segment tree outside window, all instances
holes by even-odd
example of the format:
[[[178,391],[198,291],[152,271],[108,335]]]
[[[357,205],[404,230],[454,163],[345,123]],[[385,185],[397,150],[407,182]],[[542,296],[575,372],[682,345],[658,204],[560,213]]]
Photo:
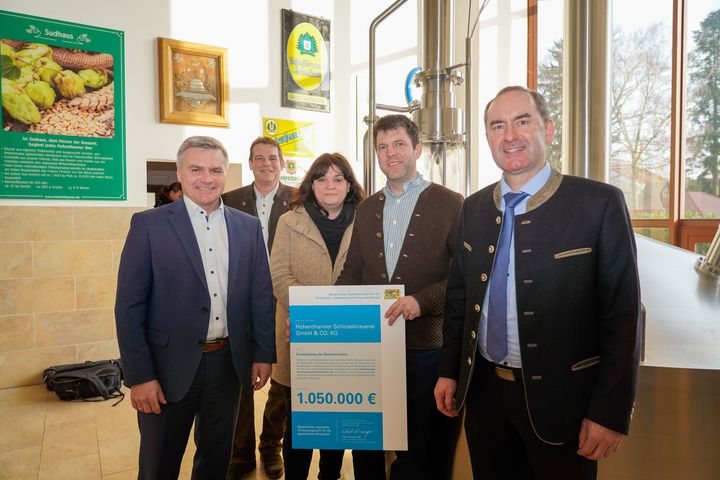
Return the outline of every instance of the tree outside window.
[[[683,228],[707,229],[705,236],[713,237],[717,224],[706,219],[720,219],[720,10],[716,3],[699,0],[637,0],[633,2],[615,2],[613,6],[611,116],[610,183],[622,189],[639,233],[680,245]],[[563,42],[560,34],[553,42],[538,40],[537,88],[547,98],[551,114],[556,121],[556,139],[547,149],[548,160],[557,168],[562,168],[561,148],[562,116]],[[679,35],[687,40],[685,61],[678,66],[680,73],[674,81],[684,80],[685,105],[674,120],[672,110],[673,80],[673,5],[687,6],[684,29]],[[675,197],[683,208],[677,217],[670,208],[670,197],[675,194],[671,185],[672,171],[680,172],[685,169],[684,191]],[[673,131],[684,132],[684,137],[675,140],[684,143],[682,158],[674,158],[671,147]],[[557,28],[557,16],[544,18],[538,10],[538,30]],[[685,247],[701,251],[702,242]],[[682,129],[673,129],[673,122],[681,122]],[[705,219],[705,223],[686,223],[696,219]]]

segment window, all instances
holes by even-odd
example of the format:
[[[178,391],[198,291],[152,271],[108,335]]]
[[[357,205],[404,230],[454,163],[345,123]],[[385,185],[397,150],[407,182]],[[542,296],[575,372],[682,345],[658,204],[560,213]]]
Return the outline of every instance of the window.
[[[673,9],[672,0],[637,0],[633,2],[613,2],[613,9],[611,47],[611,134],[609,182],[623,191],[632,219],[669,219],[669,193],[671,154],[672,71],[672,29]]]
[[[688,219],[720,219],[720,5],[715,3],[716,10],[711,10],[710,2],[690,1],[687,4],[687,54],[686,83],[685,174],[685,207],[682,215]]]
[[[611,53],[612,57],[610,178],[609,182],[623,190],[637,232],[700,253],[714,237],[720,217],[720,6],[716,0],[637,0],[632,2],[613,1]],[[562,0],[528,0],[529,25],[536,25],[531,35],[528,59],[529,75],[535,73],[537,77],[528,79],[528,85],[536,87],[546,96],[554,118],[561,119],[562,113]],[[560,140],[548,147],[548,159],[554,166],[561,168]]]
[[[562,155],[562,135],[563,69],[563,0],[548,0],[537,3],[536,29],[537,35],[537,49],[529,49],[529,52],[537,52],[537,70],[536,81],[532,78],[527,79],[529,87],[537,89],[546,98],[551,116],[554,120],[555,126],[555,137],[546,150],[546,157],[550,164],[558,170],[563,172]],[[535,68],[527,70],[535,73]],[[537,0],[531,0],[533,4]]]

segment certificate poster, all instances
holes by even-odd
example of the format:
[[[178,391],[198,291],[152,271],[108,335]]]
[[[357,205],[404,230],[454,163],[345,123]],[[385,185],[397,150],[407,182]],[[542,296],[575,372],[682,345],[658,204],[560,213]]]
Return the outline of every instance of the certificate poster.
[[[0,11],[0,30],[2,34],[2,128],[0,132],[0,198],[39,199],[122,200],[127,199],[125,158],[124,65],[124,34],[120,31],[4,11]]]
[[[294,448],[377,450],[407,450],[405,324],[401,318],[390,327],[382,315],[395,300],[405,293],[402,285],[290,287],[290,345],[292,396],[292,440]]]
[[[326,112],[330,112],[330,81],[329,77],[330,21],[290,10],[282,9],[282,39],[281,43],[282,53],[282,106],[293,108]]]

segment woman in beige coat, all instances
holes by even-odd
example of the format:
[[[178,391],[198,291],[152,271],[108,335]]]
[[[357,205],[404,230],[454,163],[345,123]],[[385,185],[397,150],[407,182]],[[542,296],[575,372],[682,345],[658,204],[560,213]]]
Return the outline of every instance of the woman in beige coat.
[[[283,452],[286,480],[307,479],[313,450],[292,448],[291,417],[290,357],[285,328],[289,318],[289,287],[301,285],[332,285],[342,270],[350,242],[354,217],[357,206],[365,197],[365,192],[356,180],[349,162],[339,153],[324,153],[315,160],[299,187],[298,197],[291,203],[291,210],[279,218],[277,226],[270,263],[274,294],[277,300],[276,315],[276,337],[277,361],[272,374],[274,380],[284,386],[287,416],[286,430],[283,442]],[[343,455],[343,450],[320,450],[320,480],[339,479]]]

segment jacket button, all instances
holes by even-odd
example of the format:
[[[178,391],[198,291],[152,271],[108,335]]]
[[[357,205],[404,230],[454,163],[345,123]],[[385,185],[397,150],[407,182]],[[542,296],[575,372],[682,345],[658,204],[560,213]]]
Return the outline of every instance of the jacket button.
[[[472,364],[472,359],[469,355],[466,360],[466,362],[470,367]]]
[[[384,278],[388,278],[387,277],[385,273],[382,273],[381,276],[381,278],[386,279]]]
[[[474,307],[475,312],[478,312],[478,314],[481,310],[481,308],[479,304],[475,304]]]
[[[380,195],[379,197],[379,201],[380,199],[381,201],[385,199],[384,195]]]
[[[496,224],[500,224],[501,222],[501,216],[497,216],[495,220]]]
[[[376,235],[376,237],[381,238],[382,236],[381,232],[377,232]]]
[[[488,250],[488,251],[490,254],[494,253],[495,249],[496,248],[492,245],[489,245]]]
[[[201,309],[201,313],[207,313],[209,312],[209,308],[207,307],[202,307]]]
[[[476,339],[476,333],[474,330],[470,332],[471,339]]]
[[[245,206],[246,205],[246,201],[242,201],[242,205]]]
[[[203,340],[198,340],[197,344],[200,345],[202,345],[206,342]]]
[[[480,277],[480,278],[482,282],[486,282],[488,278],[487,274],[483,273],[482,273]]]
[[[383,258],[384,256],[382,252],[378,253],[378,258]]]

